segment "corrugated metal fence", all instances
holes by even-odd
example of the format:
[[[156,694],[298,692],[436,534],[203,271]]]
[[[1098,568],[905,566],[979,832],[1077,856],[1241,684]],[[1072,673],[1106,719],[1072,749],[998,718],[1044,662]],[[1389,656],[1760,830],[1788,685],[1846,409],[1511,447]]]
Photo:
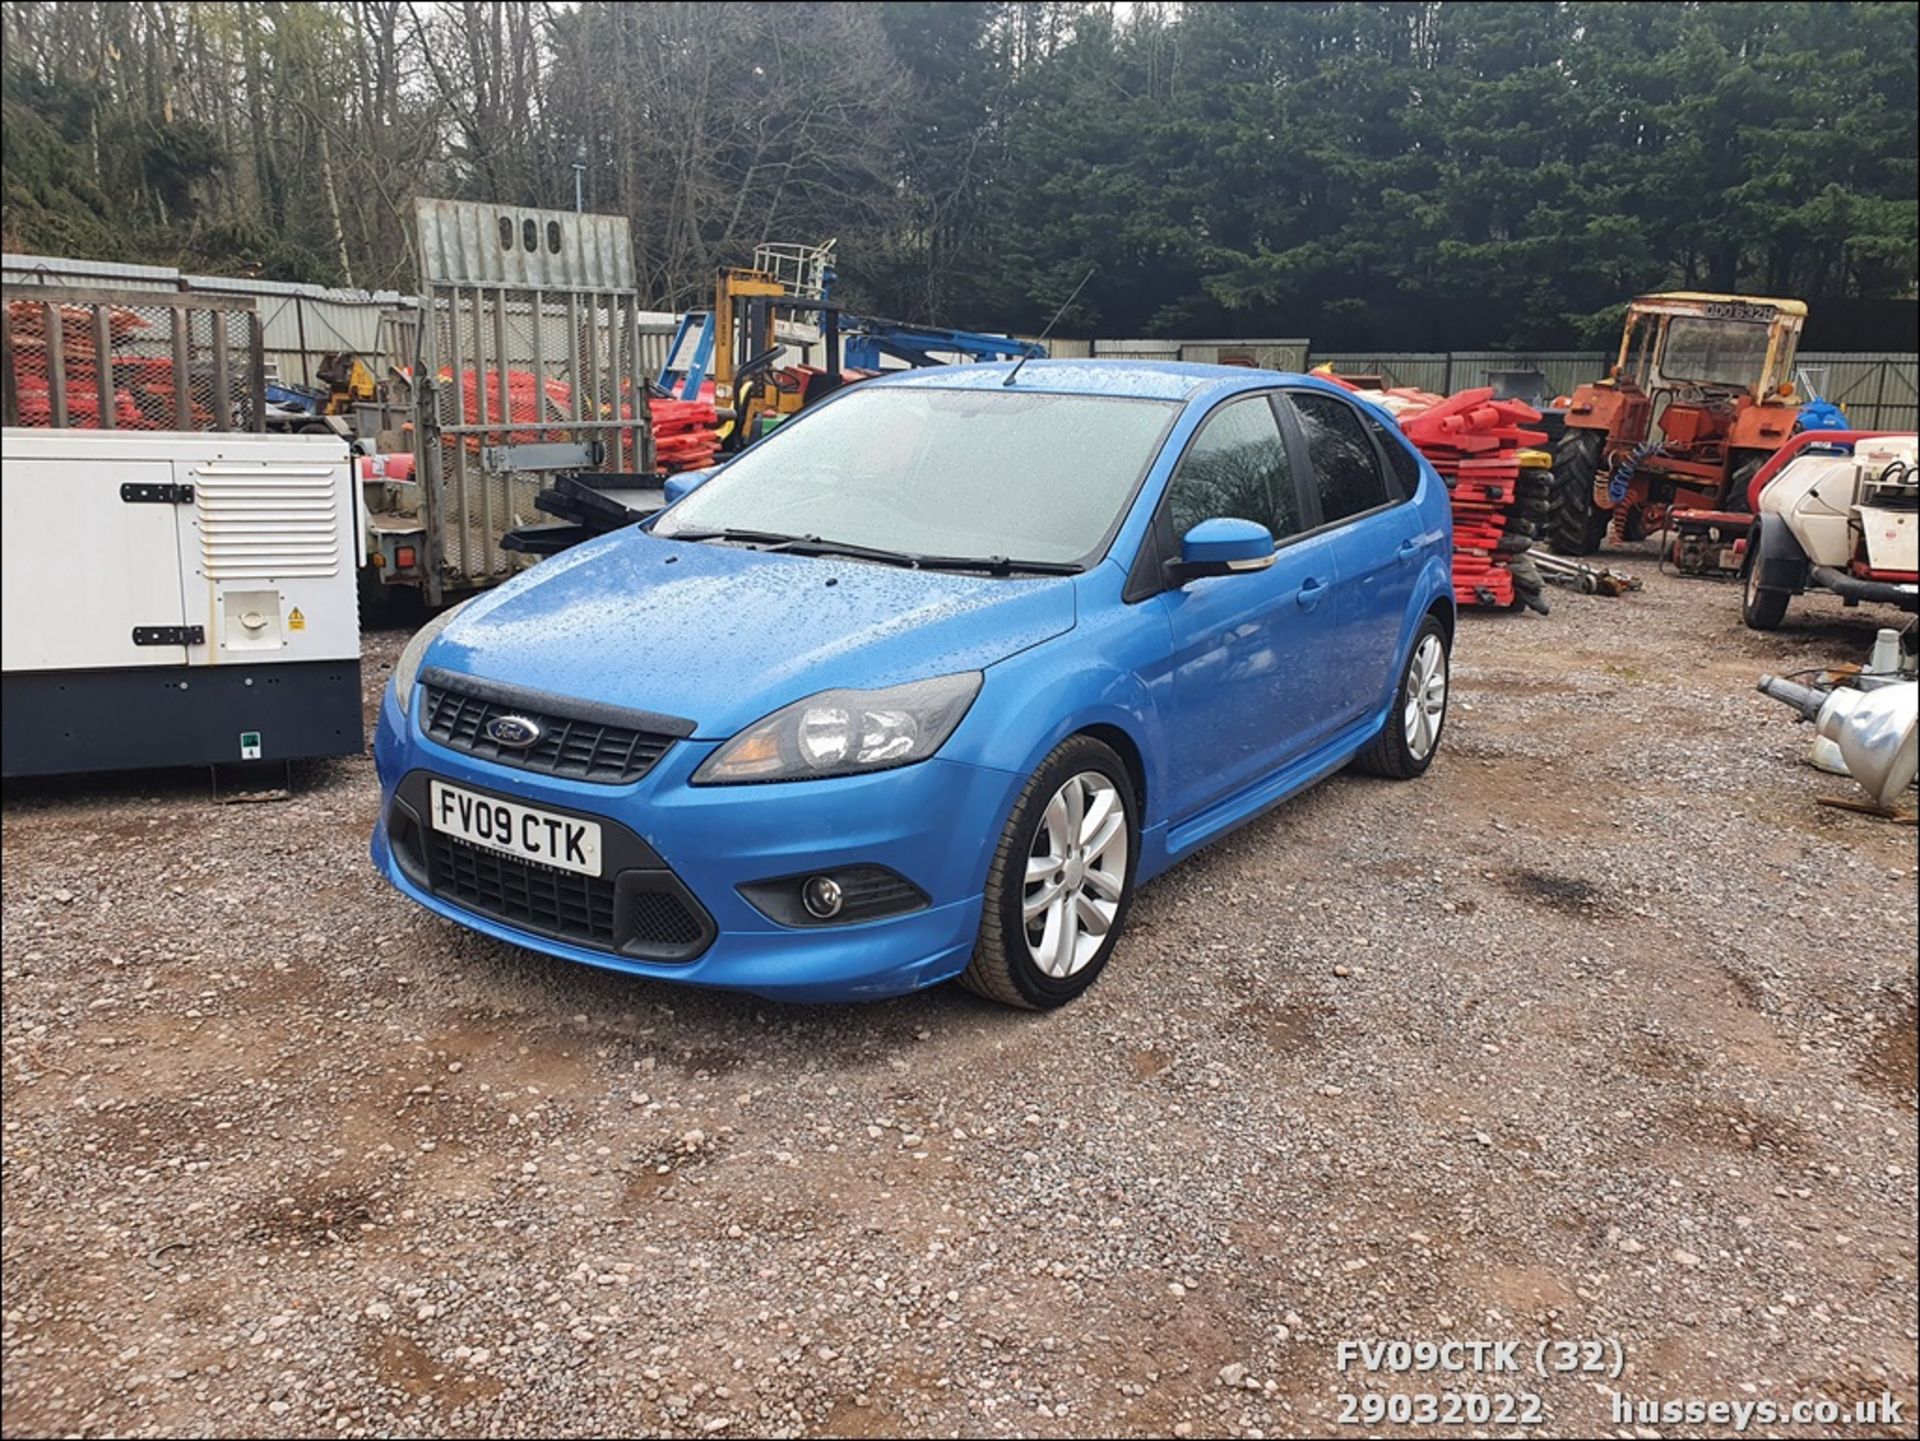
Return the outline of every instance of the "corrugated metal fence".
[[[1329,352],[1313,349],[1305,339],[1198,340],[1166,339],[1051,339],[1047,342],[1050,353],[1059,358],[1130,357],[1215,363],[1247,357],[1263,369],[1302,370],[1325,363],[1346,374],[1380,375],[1389,386],[1411,386],[1444,394],[1488,383],[1489,371],[1536,370],[1543,375],[1548,395],[1564,394],[1604,374],[1614,354],[1600,351],[1494,352]],[[1824,397],[1841,405],[1855,426],[1865,429],[1911,429],[1920,426],[1920,359],[1913,354],[1802,352],[1795,365]]]
[[[1915,356],[1895,353],[1867,354],[1813,353],[1799,355],[1797,365],[1826,398],[1840,404],[1855,426],[1865,429],[1920,429],[1920,365]]]
[[[1549,395],[1563,394],[1603,374],[1614,357],[1608,352],[1388,352],[1310,352],[1310,364],[1330,363],[1343,374],[1380,374],[1389,385],[1412,386],[1443,393],[1488,383],[1488,372],[1500,370],[1536,370],[1543,374]],[[1920,362],[1911,354],[1801,352],[1795,366],[1821,395],[1841,405],[1854,425],[1864,429],[1910,429],[1920,425],[1920,399],[1915,388]]]
[[[172,269],[7,254],[4,265],[7,283],[83,284],[103,288],[221,290],[257,296],[267,359],[285,381],[306,382],[324,354],[338,350],[377,358],[381,364],[411,364],[412,355],[382,355],[395,313],[410,314],[416,305],[412,296],[182,274]],[[1539,370],[1549,395],[1563,394],[1603,374],[1613,352],[1591,351],[1495,352],[1380,352],[1315,350],[1306,338],[1049,338],[1045,344],[1056,358],[1122,357],[1252,365],[1266,369],[1298,371],[1327,362],[1346,374],[1380,374],[1389,385],[1414,386],[1443,393],[1486,383],[1489,370]],[[1910,353],[1801,353],[1796,365],[1823,395],[1841,405],[1855,426],[1871,429],[1910,429],[1920,426],[1920,359]],[[642,372],[655,376],[664,362],[677,317],[663,311],[638,313]],[[391,322],[382,334],[382,314]]]
[[[1251,365],[1257,368],[1295,371],[1305,368],[1310,344],[1306,338],[1204,339],[1151,338],[1143,339],[1080,339],[1052,337],[1045,341],[1050,356],[1061,359],[1114,358],[1178,361],[1194,363]]]

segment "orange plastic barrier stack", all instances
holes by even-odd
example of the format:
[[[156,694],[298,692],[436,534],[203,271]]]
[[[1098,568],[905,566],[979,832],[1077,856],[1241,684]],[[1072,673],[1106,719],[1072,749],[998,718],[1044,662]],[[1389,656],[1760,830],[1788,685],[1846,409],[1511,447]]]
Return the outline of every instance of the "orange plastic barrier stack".
[[[703,469],[714,463],[719,449],[718,414],[710,399],[686,400],[652,397],[649,402],[654,431],[656,462],[661,471],[668,473]]]

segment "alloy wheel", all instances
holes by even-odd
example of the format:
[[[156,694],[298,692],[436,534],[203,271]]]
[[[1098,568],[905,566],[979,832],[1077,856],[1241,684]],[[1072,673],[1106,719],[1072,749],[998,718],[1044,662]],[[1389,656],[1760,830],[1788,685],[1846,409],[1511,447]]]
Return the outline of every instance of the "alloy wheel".
[[[1416,761],[1424,760],[1435,747],[1444,718],[1447,692],[1447,657],[1442,641],[1437,635],[1429,634],[1419,643],[1409,667],[1403,723],[1408,750]]]
[[[1034,964],[1048,977],[1059,979],[1074,975],[1095,958],[1113,925],[1126,887],[1129,835],[1125,796],[1113,782],[1096,771],[1084,771],[1069,778],[1048,802],[1037,828],[1026,866],[1022,908],[1026,944]]]

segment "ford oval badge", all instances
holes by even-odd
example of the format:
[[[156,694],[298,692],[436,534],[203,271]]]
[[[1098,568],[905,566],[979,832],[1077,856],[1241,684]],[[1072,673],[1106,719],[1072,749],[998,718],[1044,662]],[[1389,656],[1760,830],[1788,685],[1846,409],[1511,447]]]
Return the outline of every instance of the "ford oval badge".
[[[487,722],[484,728],[486,735],[497,744],[506,748],[520,750],[531,746],[542,736],[542,727],[534,720],[524,716],[510,714],[497,717]]]

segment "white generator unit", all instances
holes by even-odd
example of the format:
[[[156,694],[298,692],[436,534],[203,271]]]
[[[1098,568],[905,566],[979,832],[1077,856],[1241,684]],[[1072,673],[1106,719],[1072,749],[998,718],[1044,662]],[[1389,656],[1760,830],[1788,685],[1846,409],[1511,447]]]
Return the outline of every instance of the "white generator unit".
[[[363,750],[356,570],[361,542],[348,446],[336,436],[204,432],[6,428],[0,450],[1,772],[15,776],[347,755]]]

